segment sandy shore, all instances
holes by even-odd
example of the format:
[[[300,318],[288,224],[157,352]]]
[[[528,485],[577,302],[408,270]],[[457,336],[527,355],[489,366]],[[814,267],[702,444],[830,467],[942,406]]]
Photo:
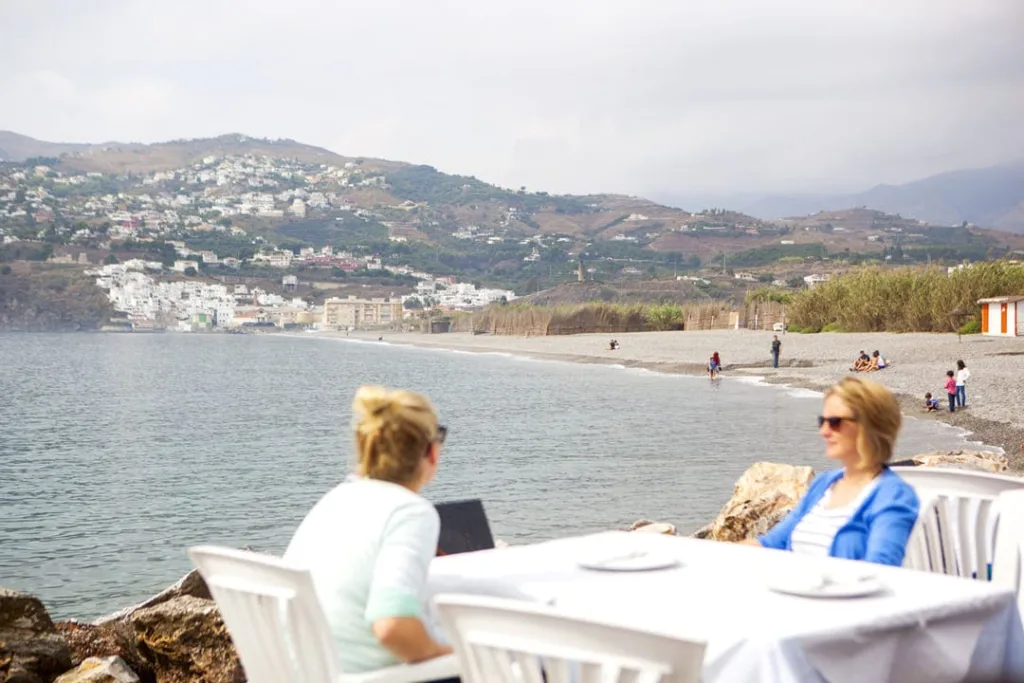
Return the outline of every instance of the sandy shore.
[[[780,334],[783,346],[779,369],[772,369],[769,351],[772,333],[741,330],[616,334],[621,346],[617,351],[608,350],[609,335],[517,337],[495,335],[392,333],[385,335],[385,342],[478,352],[504,352],[534,357],[579,362],[613,363],[667,372],[703,374],[709,354],[718,350],[724,363],[723,377],[759,376],[770,382],[821,390],[845,375],[861,348],[869,353],[877,348],[893,365],[869,376],[887,385],[900,396],[905,414],[920,418],[940,420],[972,432],[972,439],[1005,449],[1013,471],[1024,471],[1024,340],[965,335],[960,342],[954,334]],[[924,392],[929,391],[945,406],[944,374],[962,358],[973,375],[967,385],[967,409],[952,414],[945,412],[926,414],[922,409]],[[352,333],[353,338],[377,339],[377,334]],[[324,332],[324,336],[345,337],[345,333]]]

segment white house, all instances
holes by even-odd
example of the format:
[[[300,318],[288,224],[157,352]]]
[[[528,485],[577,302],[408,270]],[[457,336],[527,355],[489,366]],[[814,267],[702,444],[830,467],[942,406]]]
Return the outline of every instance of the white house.
[[[1024,296],[1005,296],[982,299],[977,302],[981,307],[981,329],[983,335],[996,336],[1024,337]]]

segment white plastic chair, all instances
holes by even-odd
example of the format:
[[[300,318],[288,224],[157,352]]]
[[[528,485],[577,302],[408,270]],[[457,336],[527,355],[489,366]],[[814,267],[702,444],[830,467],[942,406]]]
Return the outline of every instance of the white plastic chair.
[[[980,471],[922,466],[898,466],[890,468],[915,489],[920,496],[922,492],[933,491],[949,491],[964,495],[978,495],[997,496],[1004,491],[1024,489],[1024,478],[1008,475]]]
[[[337,660],[336,646],[308,571],[277,558],[250,552],[210,546],[189,548],[189,554],[209,588],[237,650],[249,683],[422,683],[458,676],[458,660],[451,655],[412,665],[401,665],[363,674],[342,674]]]
[[[992,576],[993,583],[1011,588],[1016,592],[1021,613],[1024,614],[1024,490],[1002,492],[998,499],[1000,513],[997,531]]]
[[[699,683],[706,643],[639,631],[561,613],[552,608],[525,602],[461,595],[440,595],[435,598],[435,605],[461,663],[462,683],[542,683],[544,679],[549,683]]]
[[[986,581],[990,579],[999,507],[996,502],[999,495],[1007,491],[1024,490],[1024,479],[1007,475],[974,471],[925,467],[895,467],[894,471],[915,488],[921,504],[918,520],[909,542],[903,567],[954,575]]]

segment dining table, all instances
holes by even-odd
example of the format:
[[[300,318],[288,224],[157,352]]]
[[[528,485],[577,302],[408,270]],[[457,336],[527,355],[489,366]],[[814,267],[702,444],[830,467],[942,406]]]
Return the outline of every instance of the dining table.
[[[469,594],[546,604],[563,613],[706,644],[702,679],[704,683],[768,682],[891,683],[953,683],[963,681],[1024,681],[1024,629],[1014,590],[982,581],[850,560],[805,555],[747,545],[641,532],[606,532],[435,558],[428,579],[428,594]],[[438,621],[431,608],[427,617],[436,632]]]

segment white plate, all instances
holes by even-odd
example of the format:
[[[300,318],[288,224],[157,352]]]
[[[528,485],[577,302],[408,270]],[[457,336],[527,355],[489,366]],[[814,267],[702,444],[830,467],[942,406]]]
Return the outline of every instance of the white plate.
[[[679,564],[678,558],[661,553],[641,551],[634,551],[601,555],[578,561],[579,566],[588,569],[602,571],[614,571],[623,572],[656,570],[670,568]]]
[[[819,598],[853,598],[873,595],[883,590],[884,586],[878,578],[870,574],[832,574],[825,573],[802,573],[777,577],[768,582],[768,588],[777,592],[804,597]]]

